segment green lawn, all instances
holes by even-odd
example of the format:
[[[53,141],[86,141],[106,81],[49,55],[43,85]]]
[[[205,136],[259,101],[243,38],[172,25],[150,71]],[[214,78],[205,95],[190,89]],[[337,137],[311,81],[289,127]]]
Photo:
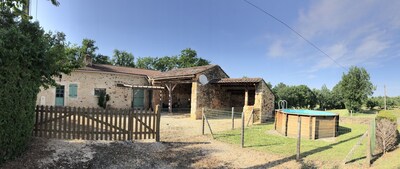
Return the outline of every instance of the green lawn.
[[[318,161],[324,163],[334,166],[341,164],[345,157],[353,146],[357,143],[359,139],[368,128],[366,125],[350,124],[341,126],[340,131],[352,131],[350,132],[344,133],[332,140],[311,140],[303,139],[301,143],[301,156],[306,160]],[[288,157],[295,155],[297,139],[293,138],[289,138],[278,134],[273,134],[273,124],[267,124],[255,125],[245,129],[245,147],[267,152]],[[225,131],[227,132],[217,133],[215,136],[216,139],[221,141],[240,145],[240,130]],[[364,163],[366,149],[366,145],[362,144],[354,154],[350,160],[354,160],[354,163]],[[364,143],[366,143],[366,139],[364,139]]]

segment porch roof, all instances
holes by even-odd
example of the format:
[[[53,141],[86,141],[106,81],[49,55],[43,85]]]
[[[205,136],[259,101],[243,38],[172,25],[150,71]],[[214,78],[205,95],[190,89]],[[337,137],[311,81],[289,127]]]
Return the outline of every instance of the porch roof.
[[[157,80],[176,79],[182,79],[191,78],[195,77],[195,75],[199,74],[218,65],[208,65],[204,66],[200,66],[187,68],[183,68],[175,69],[165,72],[162,73],[153,77],[153,79],[157,81]]]
[[[260,78],[223,78],[221,79],[215,79],[210,82],[210,83],[217,84],[231,85],[248,84],[252,84],[261,82],[264,79]]]

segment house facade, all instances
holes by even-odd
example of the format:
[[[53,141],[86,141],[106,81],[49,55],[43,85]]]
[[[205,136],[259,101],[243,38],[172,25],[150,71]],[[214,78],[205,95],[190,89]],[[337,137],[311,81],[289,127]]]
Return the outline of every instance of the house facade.
[[[37,98],[37,105],[84,107],[98,107],[98,99],[100,92],[104,92],[109,96],[110,100],[106,103],[108,108],[130,108],[135,107],[146,108],[150,107],[151,97],[147,90],[136,90],[135,93],[131,89],[118,87],[115,85],[118,83],[142,85],[149,85],[149,75],[154,75],[161,72],[156,71],[123,67],[108,65],[90,65],[72,72],[68,75],[64,74],[55,78],[56,81],[59,86],[47,89],[47,90],[42,89]]]
[[[107,108],[154,108],[155,105],[161,105],[163,110],[173,112],[178,111],[190,113],[192,119],[200,119],[202,108],[230,110],[233,106],[236,111],[242,111],[248,114],[253,111],[258,115],[256,119],[262,122],[273,117],[274,107],[274,96],[262,78],[230,78],[219,65],[211,65],[187,68],[176,69],[164,72],[142,69],[104,65],[90,64],[85,67],[72,72],[70,75],[63,75],[55,79],[60,86],[41,91],[38,95],[37,104],[42,105],[84,107],[97,107],[99,94],[102,91],[109,95],[109,100],[107,103]]]

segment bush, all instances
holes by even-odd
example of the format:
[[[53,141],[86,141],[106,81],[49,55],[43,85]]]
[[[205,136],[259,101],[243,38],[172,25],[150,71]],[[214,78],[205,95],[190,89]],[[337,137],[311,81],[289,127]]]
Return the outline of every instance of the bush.
[[[393,111],[389,111],[385,110],[384,111],[380,111],[376,117],[376,120],[385,119],[387,119],[393,122],[396,122],[397,121],[397,117],[391,112]]]
[[[376,141],[378,149],[385,154],[389,151],[394,149],[396,146],[398,142],[398,138],[397,123],[397,118],[389,111],[383,111],[379,112],[376,118]]]
[[[0,164],[7,160],[11,159],[20,154],[25,150],[30,139],[34,125],[34,116],[36,99],[41,86],[47,86],[56,84],[52,77],[64,73],[68,73],[72,69],[67,65],[69,60],[65,53],[65,35],[61,33],[54,35],[50,33],[45,33],[38,23],[33,23],[23,20],[18,20],[14,14],[9,10],[1,8],[0,13],[0,113]]]

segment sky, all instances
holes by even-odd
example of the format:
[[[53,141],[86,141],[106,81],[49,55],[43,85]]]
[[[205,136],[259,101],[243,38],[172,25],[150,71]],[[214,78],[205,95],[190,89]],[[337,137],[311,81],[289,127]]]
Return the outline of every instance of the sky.
[[[99,49],[97,53],[112,57],[114,49],[124,50],[133,54],[135,58],[148,56],[157,57],[178,55],[184,48],[191,48],[197,51],[198,56],[206,59],[222,67],[231,78],[239,77],[260,77],[274,85],[282,82],[288,85],[306,85],[312,88],[320,88],[324,85],[331,89],[340,81],[343,74],[348,72],[350,66],[364,67],[370,75],[372,83],[377,87],[374,96],[384,95],[384,85],[386,85],[388,96],[400,96],[400,42],[400,1],[394,0],[381,1],[377,0],[354,1],[350,0],[333,1],[329,0],[310,1],[274,0],[276,1],[252,0],[248,1],[271,14],[289,26],[328,55],[322,53],[281,23],[242,0],[112,0],[59,0],[60,6],[52,6],[48,0],[31,0],[31,13],[34,21],[38,21],[45,30],[54,32],[59,31],[65,33],[69,42],[79,45],[84,37],[95,40]]]

